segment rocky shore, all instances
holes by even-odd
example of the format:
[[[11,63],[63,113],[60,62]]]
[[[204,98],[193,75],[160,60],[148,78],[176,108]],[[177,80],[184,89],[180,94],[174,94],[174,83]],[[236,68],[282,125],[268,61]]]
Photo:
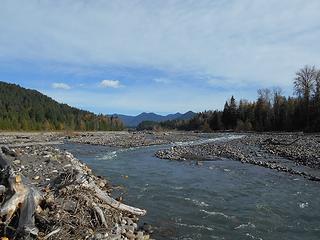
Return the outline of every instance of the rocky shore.
[[[145,210],[131,207],[122,203],[122,199],[115,200],[111,197],[113,188],[111,184],[102,177],[95,176],[90,168],[76,159],[68,152],[62,151],[55,147],[43,144],[46,141],[49,145],[53,141],[62,141],[65,137],[58,134],[45,134],[39,137],[39,134],[14,135],[0,136],[1,147],[0,162],[10,163],[10,165],[2,165],[0,189],[0,200],[3,204],[0,213],[3,221],[0,225],[0,238],[5,239],[76,239],[109,240],[125,239],[132,240],[150,240],[151,229],[149,225],[139,226],[139,215],[145,215]],[[24,217],[23,213],[26,206],[28,214]],[[28,213],[34,208],[28,206],[34,206],[35,212]],[[7,208],[15,211],[6,211]],[[38,200],[33,202],[33,198]]]
[[[102,145],[106,146],[126,148],[156,145],[169,144],[176,142],[182,142],[193,141],[201,139],[202,135],[198,133],[184,132],[177,132],[179,131],[166,132],[146,131],[140,132],[132,132],[124,131],[122,132],[100,132],[78,133],[71,134],[67,137],[69,142],[85,144]]]
[[[15,146],[23,146],[44,145],[54,145],[61,144],[66,142],[70,143],[74,143],[96,145],[124,148],[139,147],[157,145],[170,144],[180,142],[188,142],[200,140],[205,138],[207,134],[200,133],[177,131],[164,132],[150,131],[114,131],[110,132],[41,132],[27,133],[19,132],[5,133],[7,132],[0,133],[0,145]]]
[[[158,158],[183,161],[188,160],[195,160],[199,161],[210,160],[216,160],[220,158],[226,158],[231,159],[272,169],[279,171],[301,176],[314,181],[320,181],[320,136],[316,135],[290,134],[247,134],[243,138],[231,140],[226,142],[222,141],[211,143],[187,146],[174,146],[169,149],[161,150],[155,154]]]

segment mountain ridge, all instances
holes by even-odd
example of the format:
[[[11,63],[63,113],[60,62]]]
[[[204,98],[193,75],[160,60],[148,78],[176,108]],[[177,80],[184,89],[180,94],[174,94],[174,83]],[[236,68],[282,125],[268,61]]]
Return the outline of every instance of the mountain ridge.
[[[141,122],[146,121],[150,121],[159,122],[171,120],[186,120],[190,119],[196,115],[197,114],[191,111],[187,111],[189,112],[181,113],[180,112],[164,115],[157,114],[153,112],[143,112],[135,116],[128,115],[122,114],[114,114],[111,116],[115,116],[120,118],[126,127],[137,127]]]

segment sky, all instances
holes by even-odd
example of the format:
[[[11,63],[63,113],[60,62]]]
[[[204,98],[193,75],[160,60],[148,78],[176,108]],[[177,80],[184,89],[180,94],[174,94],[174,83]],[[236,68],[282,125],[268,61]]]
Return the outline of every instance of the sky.
[[[257,89],[269,87],[281,87],[284,93],[290,96],[293,92],[292,82],[296,71],[307,64],[320,66],[320,0],[144,0],[91,0],[0,0],[0,80],[38,90],[60,102],[98,113],[108,114],[117,113],[135,115],[141,112],[154,112],[162,114],[213,109],[222,109],[225,101],[233,94],[238,100],[242,98],[253,100],[257,97]]]

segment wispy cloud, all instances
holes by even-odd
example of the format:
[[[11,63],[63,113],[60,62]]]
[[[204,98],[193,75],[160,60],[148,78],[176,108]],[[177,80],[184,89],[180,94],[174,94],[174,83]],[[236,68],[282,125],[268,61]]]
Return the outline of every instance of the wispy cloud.
[[[74,0],[60,2],[31,0],[27,2],[10,0],[5,0],[1,3],[0,14],[0,31],[5,34],[0,34],[0,59],[13,59],[44,60],[74,64],[105,65],[113,64],[118,65],[143,66],[178,71],[192,71],[214,75],[226,75],[250,85],[254,81],[271,84],[280,82],[286,86],[291,82],[291,73],[304,64],[320,64],[318,53],[320,49],[318,42],[320,35],[319,16],[320,0],[281,0],[263,0],[259,1],[243,0],[239,1],[235,0],[226,1],[218,0],[192,0],[188,1],[178,0],[148,1],[133,0],[115,1],[98,1],[90,2]]]
[[[100,84],[101,87],[106,88],[118,88],[122,86],[123,85],[121,85],[119,80],[102,80]]]
[[[0,10],[0,77],[31,87],[46,88],[53,82],[64,82],[67,86],[57,88],[67,89],[71,85],[70,100],[75,91],[82,91],[89,95],[98,92],[102,94],[114,94],[114,102],[104,103],[92,97],[90,106],[103,104],[118,107],[120,111],[126,107],[142,110],[181,111],[200,108],[205,106],[215,108],[217,103],[223,103],[228,95],[242,92],[245,98],[255,98],[256,88],[277,85],[292,92],[292,80],[297,69],[307,64],[320,66],[320,29],[320,0],[240,0],[168,0],[148,1],[142,0],[98,1],[70,0],[66,1],[10,0],[2,0]],[[171,95],[169,100],[168,94],[158,92],[170,89],[160,86],[170,82]],[[98,88],[118,88],[124,85],[127,86],[119,91],[106,91]],[[183,90],[186,94],[194,93],[192,100],[186,102],[187,97],[179,92]],[[44,83],[37,83],[35,76],[39,79],[49,79]],[[50,90],[63,95],[63,91]],[[134,95],[137,100],[128,102]],[[121,98],[126,100],[121,106]],[[76,100],[82,100],[80,94]]]
[[[153,81],[157,83],[167,84],[171,82],[171,80],[166,78],[154,78]]]
[[[52,88],[57,89],[59,89],[68,90],[72,88],[67,84],[65,83],[53,83],[52,86]]]

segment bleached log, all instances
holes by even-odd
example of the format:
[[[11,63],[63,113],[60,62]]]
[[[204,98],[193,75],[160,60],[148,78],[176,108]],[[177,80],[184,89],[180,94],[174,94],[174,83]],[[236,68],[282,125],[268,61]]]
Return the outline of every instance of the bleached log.
[[[72,154],[68,153],[68,155],[67,155],[72,163],[73,168],[78,171],[78,174],[76,178],[75,182],[79,184],[83,187],[91,191],[102,201],[112,207],[119,210],[128,212],[132,214],[140,216],[144,216],[147,212],[146,210],[130,206],[122,203],[116,200],[111,197],[105,192],[100,189],[95,183],[93,179],[88,175],[86,171],[87,167],[72,156]]]
[[[90,190],[102,201],[112,207],[119,210],[128,212],[134,214],[134,215],[143,216],[146,214],[146,210],[133,207],[122,203],[116,200],[111,197],[105,192],[100,189],[94,182],[86,182],[82,183],[82,186]]]
[[[34,216],[37,209],[42,198],[41,194],[35,187],[30,184],[26,178],[21,175],[15,173],[15,172],[6,158],[1,152],[0,154],[0,166],[2,170],[2,174],[7,177],[8,185],[11,194],[10,198],[6,200],[4,204],[0,209],[0,217],[5,217],[5,225],[8,226],[17,210],[20,209],[19,221],[18,223],[17,234],[30,235],[38,235],[38,230],[35,224],[35,218]]]

